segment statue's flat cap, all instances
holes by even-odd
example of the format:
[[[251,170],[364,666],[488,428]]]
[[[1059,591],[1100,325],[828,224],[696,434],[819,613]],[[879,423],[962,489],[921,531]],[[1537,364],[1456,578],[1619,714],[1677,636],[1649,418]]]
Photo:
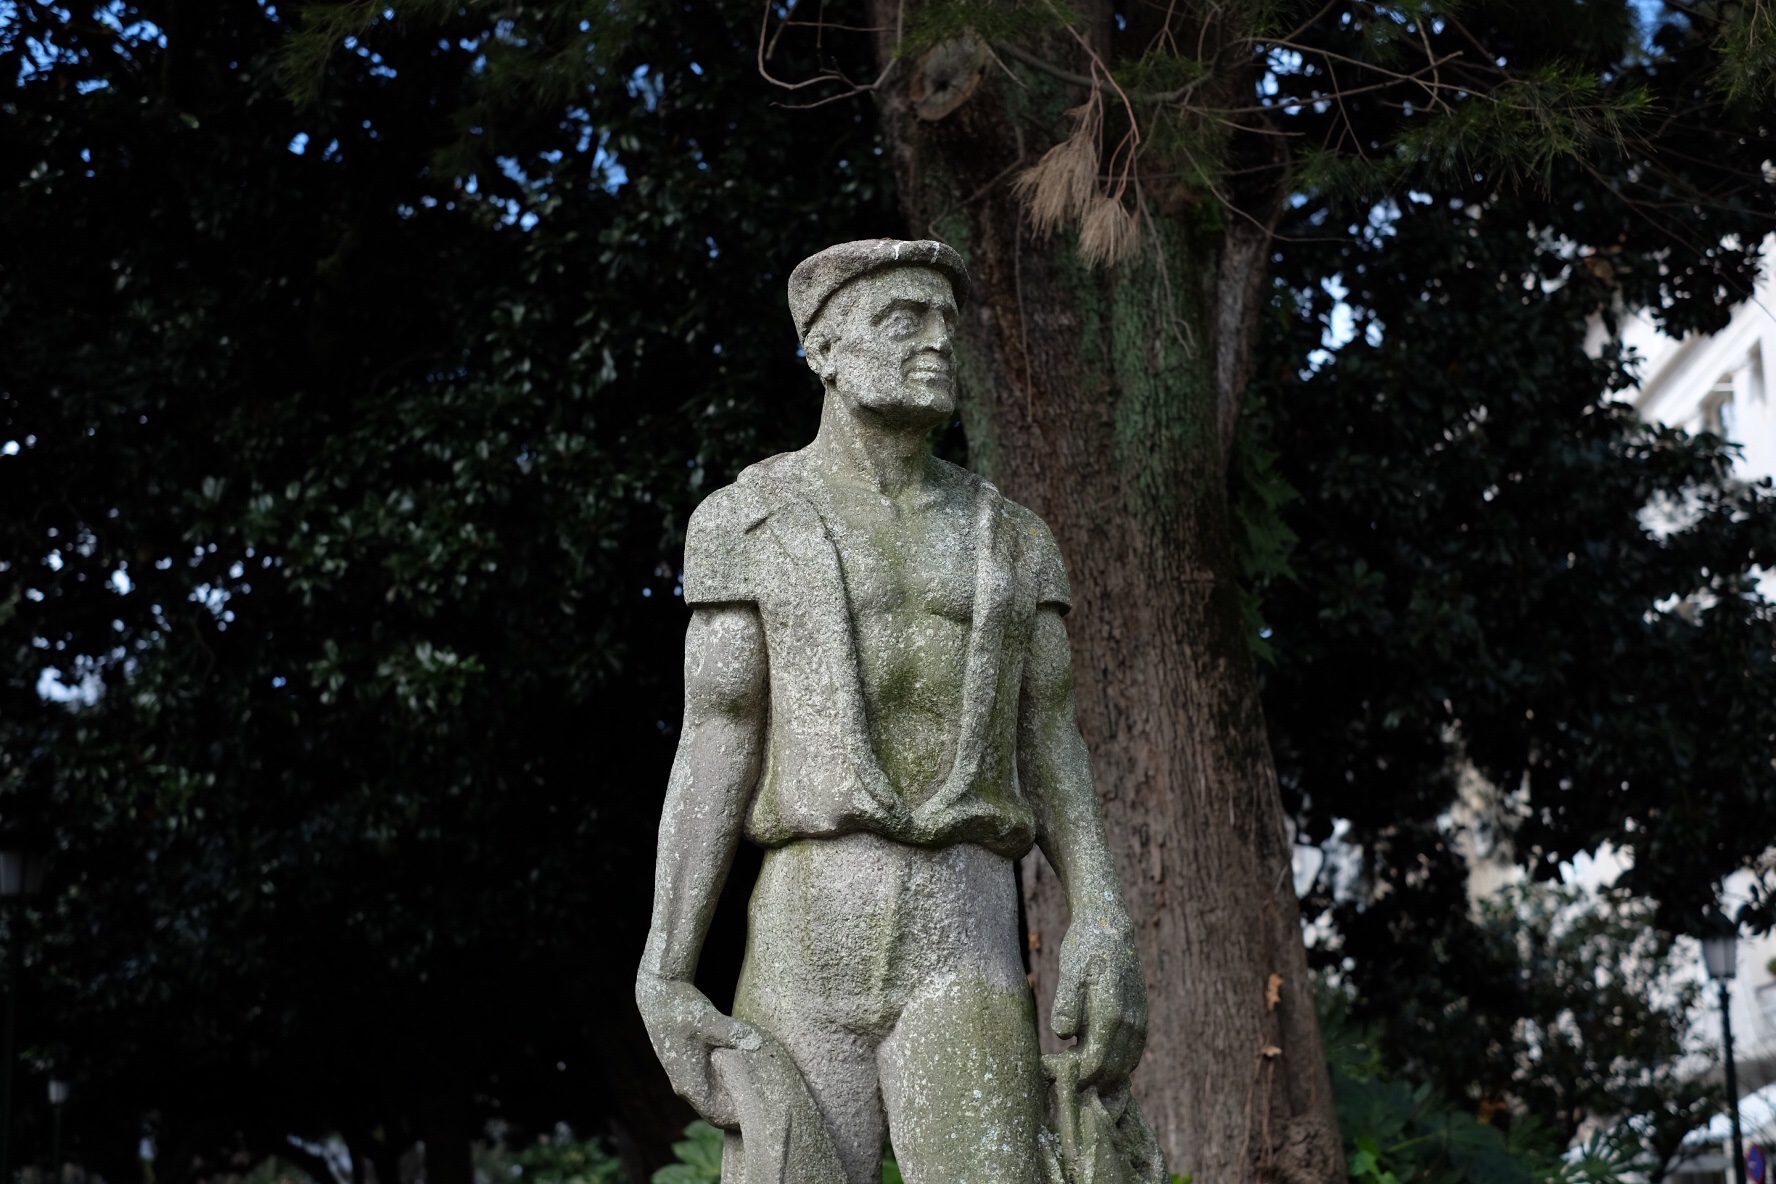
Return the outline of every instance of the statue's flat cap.
[[[794,268],[788,282],[789,303],[799,337],[803,337],[828,300],[844,285],[860,277],[896,267],[910,266],[934,268],[949,278],[957,304],[964,302],[969,290],[969,278],[963,260],[956,251],[944,243],[932,240],[911,241],[882,238],[839,243],[807,258]]]

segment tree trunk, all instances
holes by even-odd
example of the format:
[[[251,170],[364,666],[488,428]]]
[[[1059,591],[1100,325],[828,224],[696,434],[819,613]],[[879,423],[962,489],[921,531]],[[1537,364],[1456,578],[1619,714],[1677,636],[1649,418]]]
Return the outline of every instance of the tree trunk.
[[[1051,524],[1069,568],[1076,607],[1069,618],[1081,727],[1090,749],[1117,865],[1139,933],[1152,1007],[1151,1037],[1134,1085],[1176,1172],[1206,1184],[1261,1180],[1325,1184],[1345,1177],[1291,877],[1291,846],[1263,720],[1232,556],[1227,485],[1228,446],[1246,380],[1270,240],[1265,226],[1181,197],[1152,201],[1141,254],[1113,268],[1089,270],[1078,261],[1071,234],[1035,241],[1009,184],[1067,129],[1060,112],[1083,101],[1083,88],[1019,67],[1020,84],[1007,80],[999,55],[967,98],[934,120],[920,117],[917,100],[957,82],[922,78],[926,62],[909,56],[876,95],[911,231],[949,242],[966,256],[975,286],[960,332],[963,413],[974,466]],[[1033,854],[1023,876],[1045,1046],[1059,1047],[1047,1025],[1067,907],[1051,870]],[[873,0],[884,55],[892,52],[899,3]],[[1054,39],[1051,61],[1077,74],[1088,68]]]

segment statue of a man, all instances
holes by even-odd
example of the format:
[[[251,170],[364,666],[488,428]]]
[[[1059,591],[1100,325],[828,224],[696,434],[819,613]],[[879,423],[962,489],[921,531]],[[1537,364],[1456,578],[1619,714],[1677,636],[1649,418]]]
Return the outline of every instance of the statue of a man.
[[[976,476],[930,455],[931,432],[954,414],[953,331],[969,283],[961,257],[942,243],[871,240],[837,245],[802,262],[789,279],[790,304],[809,364],[826,390],[820,429],[809,447],[755,464],[700,505],[689,524],[683,590],[693,613],[686,641],[686,714],[660,829],[653,922],[636,989],[642,1015],[677,1092],[729,1135],[722,1179],[730,1184],[879,1184],[885,1133],[907,1180],[923,1184],[1043,1184],[1054,1179],[1150,1179],[1164,1170],[1126,1086],[1147,1034],[1145,990],[1073,707],[1066,571],[1045,523]],[[1067,890],[1072,920],[1062,947],[1053,1029],[1078,1043],[1043,1065],[1033,997],[1020,960],[1015,860],[1041,846]],[[767,850],[750,908],[750,936],[732,1018],[722,1015],[691,982],[716,901],[742,834]],[[1095,1154],[1121,1160],[1116,1173],[1079,1166]],[[1080,1117],[1099,1119],[1098,1151]]]

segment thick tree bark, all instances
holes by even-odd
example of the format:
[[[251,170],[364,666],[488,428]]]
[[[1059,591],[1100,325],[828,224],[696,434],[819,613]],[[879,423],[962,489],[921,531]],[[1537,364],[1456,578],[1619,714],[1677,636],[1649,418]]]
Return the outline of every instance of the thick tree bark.
[[[1262,221],[1225,220],[1185,198],[1157,201],[1140,257],[1094,272],[1079,264],[1069,235],[1035,242],[1009,184],[1066,130],[1060,111],[1083,100],[1083,90],[1021,68],[1022,87],[993,64],[967,99],[929,120],[915,106],[932,88],[917,59],[906,59],[877,96],[907,217],[914,234],[945,239],[966,256],[976,288],[961,332],[964,417],[975,467],[1051,524],[1069,567],[1076,606],[1070,617],[1081,727],[1090,749],[1115,855],[1138,929],[1152,1006],[1151,1039],[1134,1085],[1176,1171],[1204,1184],[1259,1180],[1322,1184],[1345,1176],[1290,874],[1291,846],[1266,735],[1230,545],[1226,469],[1229,443],[1247,378],[1270,241]],[[1033,854],[1023,876],[1045,1044],[1066,906],[1053,872]],[[897,29],[898,3],[873,0],[876,27]]]

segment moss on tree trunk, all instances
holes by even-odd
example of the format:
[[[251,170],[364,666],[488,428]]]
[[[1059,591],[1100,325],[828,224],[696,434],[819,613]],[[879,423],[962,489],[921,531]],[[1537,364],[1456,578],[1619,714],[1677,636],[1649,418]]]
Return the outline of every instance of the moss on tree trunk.
[[[1215,1184],[1240,1180],[1331,1181],[1344,1175],[1290,872],[1290,846],[1250,654],[1230,538],[1225,448],[1250,364],[1251,335],[1269,242],[1262,227],[1226,225],[1206,207],[1183,205],[1153,220],[1141,255],[1108,270],[1086,270],[1066,237],[1036,242],[1008,184],[1050,144],[1030,142],[1031,126],[1059,127],[1058,110],[1080,98],[1035,75],[1020,87],[994,69],[968,100],[934,122],[919,118],[908,95],[919,66],[907,60],[877,95],[911,231],[946,240],[965,254],[977,289],[961,331],[963,412],[974,466],[1051,524],[1070,570],[1076,605],[1070,619],[1081,729],[1090,748],[1115,856],[1137,926],[1152,1005],[1152,1034],[1134,1085],[1176,1171]],[[1033,854],[1023,876],[1045,1045],[1057,1047],[1047,1025],[1067,907],[1052,872]],[[876,0],[876,26],[894,30],[897,5]]]

